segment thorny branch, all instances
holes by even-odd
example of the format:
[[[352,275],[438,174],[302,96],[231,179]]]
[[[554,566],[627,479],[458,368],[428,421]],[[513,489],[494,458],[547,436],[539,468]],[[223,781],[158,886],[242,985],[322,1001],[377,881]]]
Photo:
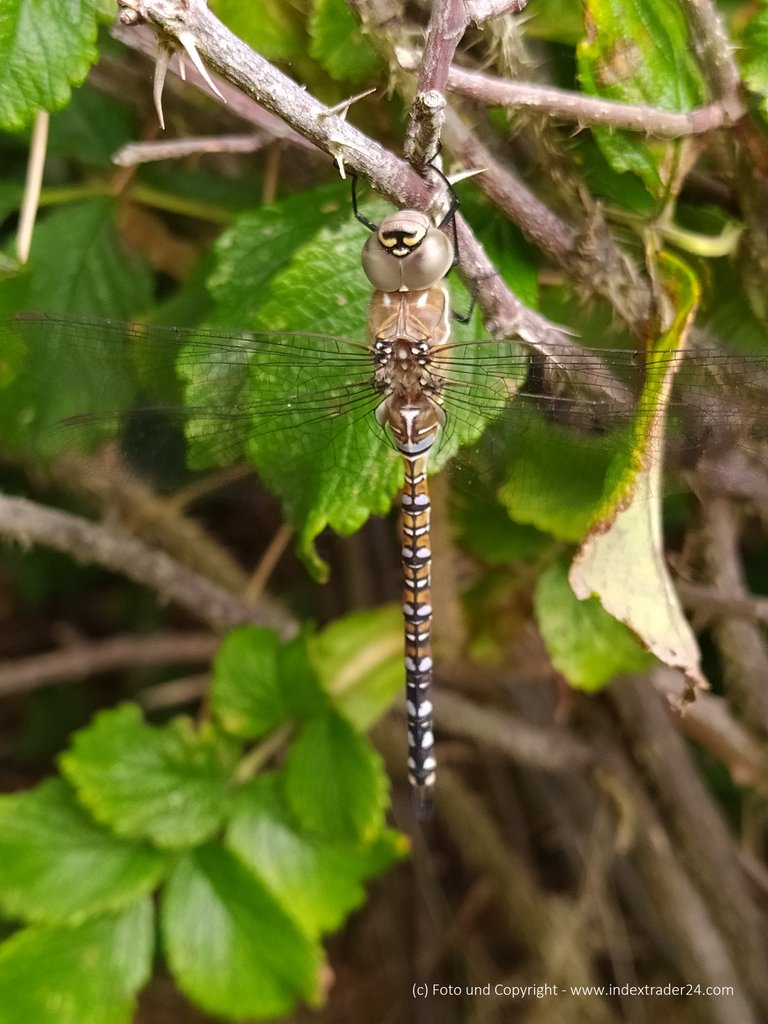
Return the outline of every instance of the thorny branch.
[[[375,141],[350,125],[343,115],[327,107],[249,48],[218,21],[201,0],[189,0],[184,5],[167,0],[119,0],[124,15],[133,14],[155,26],[164,39],[176,40],[202,57],[206,65],[335,159],[342,174],[346,169],[370,181],[375,188],[391,201],[426,210],[440,195],[442,188],[424,180],[404,161],[396,157]]]
[[[183,6],[173,0],[121,0],[121,8],[148,21],[167,38],[184,38],[215,72],[336,160],[341,170],[346,169],[368,180],[377,191],[398,205],[429,210],[433,203],[444,204],[444,185],[438,180],[422,178],[405,162],[348,123],[343,116],[332,111],[246,46],[214,17],[201,0],[191,0]],[[578,351],[557,326],[526,306],[508,289],[467,225],[459,218],[458,226],[462,259],[460,271],[476,291],[479,304],[498,332],[518,336],[527,344],[542,348],[546,353]]]
[[[651,296],[647,283],[640,279],[632,262],[622,253],[598,216],[585,225],[574,226],[542,202],[514,171],[500,163],[455,110],[447,110],[444,115],[445,127],[443,139],[447,147],[466,169],[482,169],[477,185],[545,253],[594,291],[605,295],[624,319],[636,330],[641,331],[649,315]],[[417,97],[445,92],[450,76],[450,67],[458,40],[456,32],[461,21],[456,11],[456,0],[442,0],[435,6],[423,58],[427,71],[420,70]],[[397,61],[413,68],[415,61],[406,44],[408,38],[392,20],[383,25],[373,24],[364,0],[352,0],[371,36],[381,43],[382,51],[392,53]],[[480,275],[469,274],[477,282],[480,302],[487,315],[504,332],[514,320],[503,313],[497,318],[488,307],[487,295],[490,290]]]
[[[538,110],[581,127],[594,124],[640,132],[653,137],[670,139],[709,132],[732,123],[735,116],[718,102],[683,112],[673,112],[645,105],[630,104],[534,83],[505,80],[497,77],[452,66],[448,75],[448,88],[461,95],[489,106],[496,105],[505,106],[513,110]],[[418,54],[402,51],[401,62],[411,65],[418,64]],[[744,111],[741,106],[736,113],[737,118]]]
[[[734,59],[733,49],[721,17],[711,0],[680,0],[690,27],[690,38],[713,96],[722,106],[730,120],[736,120],[743,112],[739,71]]]

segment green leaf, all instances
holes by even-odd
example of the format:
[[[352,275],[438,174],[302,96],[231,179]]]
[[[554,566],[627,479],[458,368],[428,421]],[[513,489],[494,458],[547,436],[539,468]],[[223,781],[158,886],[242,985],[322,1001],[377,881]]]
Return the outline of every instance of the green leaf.
[[[526,38],[551,40],[574,46],[581,37],[583,29],[580,6],[569,0],[537,0],[535,7],[524,13]]]
[[[115,417],[130,407],[135,395],[129,345],[116,344],[116,337],[90,335],[74,344],[70,330],[48,321],[25,325],[24,338],[10,322],[1,324],[0,357],[6,364],[0,373],[0,431],[7,446],[34,447],[39,455],[48,456],[76,438],[86,446],[98,433],[98,417]],[[117,205],[113,200],[94,200],[53,212],[36,227],[29,265],[12,279],[0,284],[0,316],[31,310],[127,318],[151,301],[152,281],[143,264],[122,247],[116,227]],[[80,416],[85,411],[94,419],[66,437],[50,428],[69,418]]]
[[[743,71],[744,79],[750,90],[760,97],[759,108],[764,119],[768,121],[768,3],[762,0],[762,8],[748,22],[744,30],[744,41],[746,48],[746,54],[743,63]]]
[[[270,60],[291,60],[306,50],[307,44],[300,7],[295,4],[287,4],[282,0],[262,0],[257,4],[243,4],[241,0],[211,0],[210,7],[228,27],[252,48]]]
[[[36,225],[29,261],[21,281],[23,292],[13,291],[13,300],[20,304],[15,307],[9,305],[9,282],[0,286],[0,312],[12,313],[19,309],[127,319],[148,304],[152,296],[152,279],[144,263],[126,248],[119,237],[117,226],[118,204],[114,199],[97,198],[54,211]]]
[[[144,845],[125,843],[92,820],[77,803],[69,787],[61,779],[48,779],[31,792],[0,796],[0,907],[7,916],[31,921],[55,923],[64,922],[75,923],[99,913],[117,910],[146,896],[159,882],[167,866],[167,855]]]
[[[220,386],[225,385],[228,405],[253,411],[254,420],[264,425],[249,436],[246,451],[268,488],[283,498],[286,519],[298,527],[298,549],[318,580],[326,577],[327,568],[314,551],[314,539],[328,525],[343,535],[357,530],[372,514],[385,514],[403,477],[400,460],[371,416],[380,399],[373,389],[360,390],[370,379],[371,364],[363,342],[358,352],[339,347],[332,339],[306,339],[285,339],[285,354],[277,357],[274,343],[250,354],[248,383],[243,388],[243,353],[235,351],[211,373],[211,365],[184,364],[187,401],[191,408],[221,405]],[[271,279],[268,297],[254,318],[254,326],[266,330],[293,331],[364,337],[370,291],[360,267],[361,229],[354,221],[335,233],[325,230],[295,253],[290,265]],[[205,465],[218,462],[217,421],[201,417],[192,419],[188,427],[195,464]],[[291,347],[312,348],[312,361],[291,358]],[[266,410],[280,409],[280,423],[269,430]],[[318,393],[328,406],[326,411],[314,408]],[[248,424],[243,416],[242,437],[249,435]]]
[[[588,534],[576,555],[569,577],[574,592],[581,598],[597,595],[606,611],[628,626],[663,663],[682,670],[695,685],[704,685],[697,642],[683,612],[664,557],[661,517],[662,462],[657,456],[664,438],[666,414],[673,381],[700,300],[700,285],[693,271],[680,259],[664,251],[658,255],[654,278],[665,289],[665,300],[673,311],[671,322],[647,351],[644,383],[633,428],[632,444],[612,465],[603,499]]]
[[[60,757],[62,772],[75,787],[79,798],[97,820],[109,826],[119,835],[134,839],[148,839],[160,847],[180,848],[204,841],[220,828],[228,809],[230,797],[228,774],[232,767],[231,754],[214,735],[203,735],[194,731],[189,720],[180,718],[163,727],[153,727],[143,722],[140,709],[134,705],[125,704],[117,708],[100,712],[90,725],[76,734],[71,750]]]
[[[592,135],[582,132],[572,142],[573,159],[583,171],[585,179],[591,191],[597,196],[607,199],[613,205],[628,210],[638,218],[644,219],[652,217],[658,210],[659,202],[648,191],[640,177],[616,170],[608,161],[602,149]]]
[[[146,900],[118,914],[102,917],[73,926],[30,927],[16,933],[0,946],[0,1024],[127,1024],[132,1019],[135,995],[150,977],[154,937],[152,904]]]
[[[72,100],[65,109],[53,116],[50,123],[48,146],[49,153],[68,156],[82,163],[104,167],[113,172],[112,157],[118,149],[136,136],[137,128],[126,107],[102,92],[87,85],[73,92]]]
[[[278,1017],[291,1011],[300,998],[313,1005],[319,1001],[321,949],[302,932],[261,881],[229,851],[211,844],[185,855],[178,864],[165,890],[162,907],[162,930],[166,958],[180,988],[207,1012],[237,1019]]]
[[[266,885],[303,930],[312,936],[337,929],[349,913],[363,903],[365,896],[363,883],[407,853],[406,837],[385,829],[369,844],[327,840],[302,832],[296,825],[280,790],[280,776],[259,777],[241,792],[227,834],[227,843]]]
[[[531,525],[512,521],[507,511],[489,491],[487,486],[475,477],[470,477],[469,487],[466,480],[460,478],[452,496],[451,521],[461,539],[462,546],[489,565],[507,565],[513,561],[522,561],[540,557],[543,551],[552,544],[551,538]]]
[[[305,722],[289,750],[285,766],[285,790],[291,809],[303,827],[319,836],[331,839],[368,840],[380,831],[386,802],[387,779],[379,756],[342,716],[332,711]]]
[[[256,325],[256,312],[264,300],[264,294],[270,280],[288,265],[297,248],[309,242],[323,227],[334,228],[350,219],[349,202],[346,192],[338,183],[328,185],[298,193],[279,201],[242,214],[235,221],[221,236],[215,245],[216,265],[208,280],[208,287],[217,304],[216,313],[210,323],[235,329]]]
[[[629,103],[644,104],[671,111],[687,111],[704,102],[706,90],[689,42],[687,23],[676,0],[586,0],[584,6],[587,35],[577,49],[579,76],[586,93]],[[637,174],[655,197],[663,197],[673,179],[677,158],[673,155],[679,144],[647,140],[642,135],[595,126],[592,133],[615,171]]]
[[[311,40],[309,54],[321,63],[331,77],[339,81],[361,82],[380,70],[381,63],[360,29],[359,23],[344,0],[314,0],[309,25]]]
[[[71,86],[82,83],[98,55],[96,45],[99,22],[107,22],[105,4],[94,0],[4,0],[0,7],[0,127],[9,130],[18,130],[31,123],[39,109],[51,111],[63,108],[70,100]]]
[[[217,653],[214,663],[214,676],[211,691],[211,706],[218,720],[226,731],[233,735],[245,738],[259,738],[276,727],[288,718],[288,710],[278,671],[278,656],[279,642],[273,630],[244,627],[228,634]]]
[[[244,627],[227,634],[214,662],[214,678],[211,694],[212,708],[223,728],[232,735],[244,738],[257,739],[297,714],[312,714],[323,708],[325,699],[308,658],[306,637],[301,636],[288,644],[281,644],[271,630]]]
[[[402,692],[404,686],[402,609],[397,606],[386,606],[348,615],[332,623],[311,640],[311,657],[325,689],[333,698],[335,705],[358,730],[365,732],[380,718]]]
[[[591,692],[599,690],[619,674],[645,671],[654,661],[628,629],[605,611],[597,599],[578,600],[568,582],[567,562],[559,561],[551,565],[539,578],[535,591],[534,604],[537,623],[553,665],[574,688]]]
[[[564,426],[533,415],[531,410],[518,411],[513,400],[510,410],[498,432],[492,431],[488,443],[493,450],[503,450],[509,454],[503,480],[498,489],[498,498],[512,519],[519,523],[531,525],[562,540],[573,542],[580,540],[592,519],[603,490],[605,474],[610,463],[612,443],[621,451],[624,436],[602,437],[598,440],[573,433]]]
[[[73,345],[67,330],[52,322],[42,322],[14,341],[13,325],[3,325],[2,358],[11,363],[0,375],[0,388],[5,388],[0,400],[0,431],[7,446],[34,444],[39,455],[60,449],[65,440],[49,428],[86,411],[94,417],[116,414],[130,407],[134,397],[129,345],[115,345],[115,337],[95,339],[92,346]],[[0,283],[0,316],[21,310],[128,318],[151,301],[151,279],[144,265],[121,246],[116,229],[117,204],[112,200],[97,199],[54,212],[36,227],[29,264],[16,278]],[[97,431],[91,424],[90,435],[79,438],[86,445]],[[71,434],[89,431],[86,425]],[[14,352],[12,363],[8,355],[9,348]]]

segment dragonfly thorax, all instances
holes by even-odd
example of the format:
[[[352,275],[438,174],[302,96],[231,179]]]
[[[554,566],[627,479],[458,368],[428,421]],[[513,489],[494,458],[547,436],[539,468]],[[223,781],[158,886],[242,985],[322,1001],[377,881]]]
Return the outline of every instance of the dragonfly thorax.
[[[451,268],[454,256],[453,245],[444,233],[432,225],[426,215],[417,211],[403,210],[384,218],[379,228],[367,241],[363,249],[362,260],[364,272],[375,288],[387,292],[416,291],[429,288],[441,281]]]
[[[432,448],[445,421],[445,414],[438,401],[422,391],[407,397],[397,392],[387,396],[377,408],[376,417],[397,449],[408,458],[424,454]]]

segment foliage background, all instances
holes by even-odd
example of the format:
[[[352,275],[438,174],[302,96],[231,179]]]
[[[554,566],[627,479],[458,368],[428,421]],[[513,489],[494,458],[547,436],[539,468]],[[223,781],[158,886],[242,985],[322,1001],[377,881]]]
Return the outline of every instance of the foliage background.
[[[752,589],[765,589],[759,490],[669,503],[669,538],[682,573],[707,589],[687,590],[714,690],[683,719],[668,714],[663,693],[675,685],[596,604],[576,602],[566,584],[567,555],[599,497],[606,460],[599,446],[591,473],[576,441],[526,438],[506,492],[436,483],[441,777],[437,821],[422,832],[410,821],[402,777],[396,518],[388,510],[398,483],[395,463],[347,500],[361,467],[340,465],[320,484],[302,466],[286,476],[279,446],[262,456],[260,480],[214,476],[191,492],[185,476],[161,502],[109,452],[44,459],[21,412],[32,408],[51,423],[74,411],[110,412],[127,380],[126,403],[154,388],[181,401],[183,382],[158,347],[159,363],[88,375],[86,362],[51,355],[69,336],[18,339],[5,321],[0,333],[2,490],[104,520],[233,594],[298,638],[283,648],[272,634],[247,627],[226,636],[209,677],[186,675],[188,664],[205,671],[218,644],[205,609],[162,607],[146,588],[43,547],[4,546],[0,568],[2,749],[0,820],[0,1023],[193,1019],[190,1004],[221,1018],[367,1019],[374,1004],[381,1019],[634,1021],[660,1011],[668,1021],[758,1021],[766,1017],[765,809],[768,668]],[[355,337],[363,324],[366,289],[357,265],[361,234],[328,157],[260,129],[261,147],[254,155],[213,154],[116,171],[110,157],[129,140],[156,138],[148,63],[108,36],[109,4],[36,5],[14,0],[0,5],[3,253],[0,314],[28,309],[216,328],[304,328]],[[537,115],[459,107],[474,131],[584,233],[602,217],[638,275],[645,274],[641,232],[651,224],[683,254],[705,289],[698,327],[719,344],[758,354],[764,349],[766,5],[733,1],[716,6],[738,48],[749,114],[736,127],[695,145],[647,140],[606,128],[580,131]],[[690,5],[664,0],[564,3],[532,0],[528,14],[468,34],[464,57],[505,77],[541,80],[665,109],[686,110],[711,98],[691,40]],[[386,38],[359,28],[366,5],[327,0],[242,6],[210,4],[247,42],[331,105],[372,84],[379,92],[354,106],[349,118],[371,136],[399,152],[410,88],[388,63]],[[463,210],[517,295],[592,342],[636,345],[621,297],[592,286],[588,247],[563,268],[468,184],[461,189]],[[13,247],[32,117],[39,106],[54,110],[41,212],[28,267],[16,266]],[[174,81],[163,102],[170,137],[243,130],[236,115]],[[689,994],[528,999],[465,993],[470,986],[542,984],[690,985]],[[419,38],[429,5],[396,6],[407,38]],[[413,984],[454,985],[461,993],[414,1001]],[[283,514],[299,527],[297,555],[281,551]],[[735,222],[742,241],[721,253],[709,244]],[[246,570],[269,575],[269,599],[249,591]],[[392,781],[392,818],[387,818],[385,761]],[[200,404],[208,392],[186,362]]]

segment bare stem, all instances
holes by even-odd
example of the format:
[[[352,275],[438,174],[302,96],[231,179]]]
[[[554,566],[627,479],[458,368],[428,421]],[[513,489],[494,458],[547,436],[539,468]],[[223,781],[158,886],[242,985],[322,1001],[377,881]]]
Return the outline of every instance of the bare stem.
[[[211,633],[186,633],[182,632],[156,635],[146,637],[118,636],[103,641],[79,642],[45,654],[4,663],[0,668],[0,696],[32,691],[41,687],[112,671],[143,666],[152,667],[166,663],[208,662],[218,646],[219,639]]]
[[[379,192],[394,202],[422,209],[428,208],[435,188],[421,178],[408,164],[362,133],[251,49],[221,23],[209,10],[202,0],[121,0],[119,5],[126,13],[133,12],[160,32],[164,38],[181,42],[202,57],[206,65],[256,102],[281,119],[299,134],[332,157],[342,172],[345,168],[369,180]]]
[[[19,261],[23,264],[27,262],[31,245],[33,231],[39,203],[47,148],[49,112],[42,110],[37,113],[33,128],[30,146],[27,172],[17,234],[17,254]]]
[[[762,635],[756,624],[743,618],[723,615],[712,629],[714,639],[721,653],[729,697],[747,724],[763,738],[768,737],[768,655]],[[708,493],[701,506],[703,525],[702,547],[706,573],[715,590],[722,595],[728,595],[738,600],[749,596],[740,557],[737,515],[735,507],[725,498]]]
[[[174,602],[217,631],[248,623],[272,627],[286,635],[292,631],[293,624],[287,615],[270,607],[251,607],[226,591],[186,568],[164,553],[153,550],[140,541],[118,530],[60,511],[44,507],[25,499],[0,495],[0,534],[23,545],[41,544],[67,554],[86,564],[96,564],[119,573],[154,590],[163,601]]]
[[[431,163],[439,152],[440,136],[444,121],[445,91],[450,67],[457,48],[469,21],[467,10],[462,0],[435,0],[433,7],[420,69],[416,96],[411,108],[404,148],[405,157],[417,166],[422,167]]]
[[[193,155],[215,153],[256,153],[271,141],[255,135],[223,135],[136,143],[129,143],[112,156],[112,162],[118,166],[130,167],[145,163],[171,159],[180,159]]]
[[[680,0],[689,23],[691,43],[695,51],[714,99],[718,101],[728,113],[733,122],[743,114],[743,105],[740,98],[740,78],[739,71],[733,56],[733,48],[720,15],[711,0]]]
[[[596,124],[645,133],[658,138],[675,138],[708,132],[731,123],[732,115],[721,104],[712,104],[684,112],[673,112],[646,105],[635,105],[531,83],[505,80],[453,66],[450,70],[447,84],[450,89],[468,98],[486,105],[499,105],[514,109],[536,110],[581,126]],[[413,54],[414,65],[419,55]]]
[[[696,772],[685,747],[676,731],[668,708],[650,693],[645,679],[626,678],[610,687],[606,695],[626,731],[628,747],[645,778],[672,836],[677,854],[716,924],[716,932],[727,949],[732,963],[750,990],[752,999],[766,998],[764,967],[768,950],[749,884],[734,854],[732,839],[719,812]]]

